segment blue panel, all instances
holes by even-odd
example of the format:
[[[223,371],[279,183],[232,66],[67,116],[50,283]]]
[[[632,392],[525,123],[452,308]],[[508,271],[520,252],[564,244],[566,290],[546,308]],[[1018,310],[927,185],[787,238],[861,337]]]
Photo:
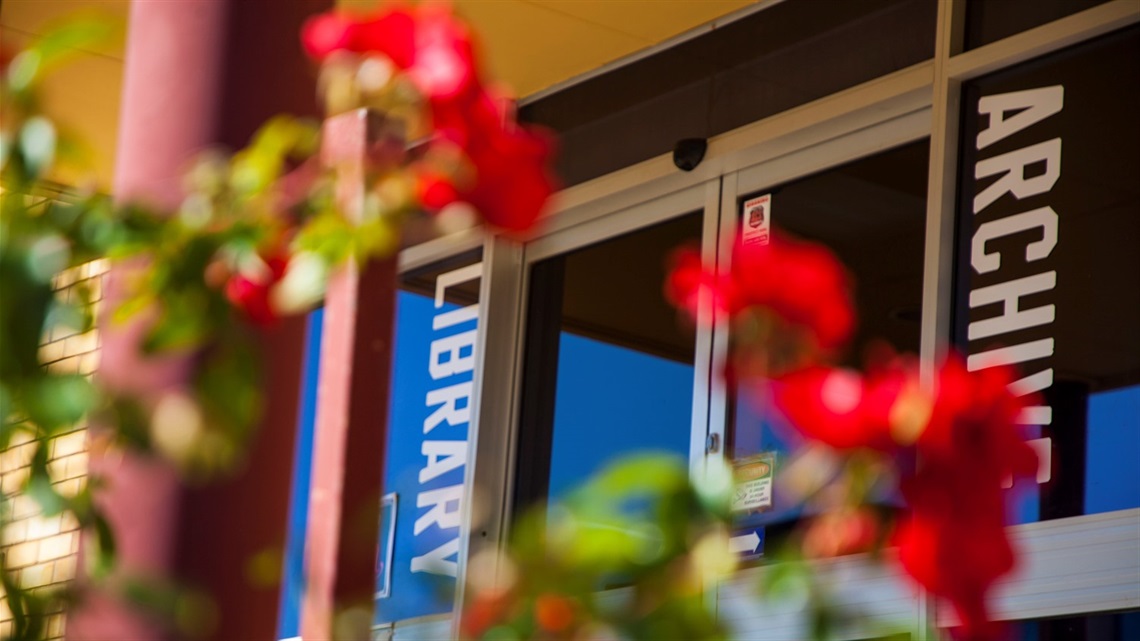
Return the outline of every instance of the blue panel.
[[[323,309],[318,309],[309,314],[302,375],[301,396],[295,454],[293,481],[290,497],[290,512],[286,540],[278,629],[278,638],[283,639],[300,636],[300,612],[305,581],[303,565],[310,487],[313,439],[316,414],[317,385],[319,376],[320,346],[323,324]]]
[[[385,476],[385,494],[396,494],[395,533],[388,596],[376,598],[375,623],[386,623],[415,617],[451,612],[456,580],[445,571],[446,566],[457,562],[457,548],[462,527],[451,527],[444,513],[452,514],[459,509],[456,501],[443,502],[433,511],[429,498],[462,489],[465,464],[447,470],[447,455],[437,454],[437,470],[445,470],[432,478],[424,443],[433,442],[461,449],[465,457],[468,423],[443,421],[424,434],[425,420],[445,404],[430,404],[428,394],[473,381],[473,373],[468,371],[432,378],[429,371],[432,341],[457,336],[476,329],[477,320],[469,320],[433,331],[433,319],[443,313],[457,309],[457,305],[447,304],[437,309],[432,298],[400,290],[397,297],[397,318]],[[469,399],[455,400],[455,412],[468,408]],[[424,565],[434,551],[443,564]],[[458,356],[465,359],[472,351],[465,347]],[[417,519],[422,519],[423,526],[418,534],[415,530]],[[378,576],[378,592],[383,583]]]

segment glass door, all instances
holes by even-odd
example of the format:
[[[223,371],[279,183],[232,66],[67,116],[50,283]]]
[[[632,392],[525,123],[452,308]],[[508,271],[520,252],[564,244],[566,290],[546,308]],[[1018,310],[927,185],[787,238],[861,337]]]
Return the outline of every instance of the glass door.
[[[725,176],[721,218],[721,271],[726,271],[734,245],[771,234],[822,245],[839,257],[855,284],[857,327],[847,349],[836,356],[839,365],[861,367],[868,352],[886,345],[895,351],[919,354],[923,312],[929,142],[924,122],[883,122],[876,132],[857,132]],[[767,550],[750,561],[755,568],[745,570],[716,589],[717,610],[737,635],[752,639],[807,638],[807,615],[794,600],[755,599],[754,586],[767,561],[810,512],[782,483],[781,470],[796,457],[802,443],[780,414],[763,399],[742,393],[714,376],[710,408],[712,433],[722,430],[723,450],[708,453],[737,467],[758,460],[773,462],[776,471],[769,506],[736,515],[734,537],[756,534]],[[900,639],[921,629],[926,603],[890,562],[874,563],[859,554],[820,561],[818,571],[829,583],[835,603],[859,614],[836,638],[859,639],[880,636],[884,630],[901,633]],[[727,319],[719,320],[714,335],[714,371],[723,367],[733,337]],[[885,510],[899,503],[898,496],[883,496],[880,500]],[[775,272],[764,277],[778,279],[782,275]]]
[[[514,514],[547,500],[556,500],[594,473],[623,456],[647,451],[672,453],[680,461],[690,461],[696,443],[703,444],[707,427],[708,341],[691,322],[686,323],[664,297],[664,284],[672,252],[685,245],[700,247],[704,237],[712,249],[717,225],[719,179],[553,233],[526,246],[525,264],[527,296],[513,498]]]

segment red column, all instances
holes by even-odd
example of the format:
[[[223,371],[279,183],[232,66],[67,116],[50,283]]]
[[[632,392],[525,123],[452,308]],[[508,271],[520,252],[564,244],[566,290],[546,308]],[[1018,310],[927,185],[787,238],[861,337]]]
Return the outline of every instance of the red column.
[[[298,32],[304,18],[331,5],[331,0],[280,1],[270,4],[245,0],[167,0],[132,3],[114,189],[118,200],[143,200],[168,208],[180,202],[180,175],[195,152],[218,145],[233,148],[244,146],[258,124],[276,113],[315,114],[313,74],[300,49]],[[100,500],[119,539],[119,575],[173,579],[209,592],[216,604],[213,639],[271,639],[276,633],[278,588],[250,582],[248,566],[254,554],[283,546],[293,456],[304,322],[297,318],[265,334],[267,412],[244,465],[225,481],[205,487],[188,487],[165,465],[135,455],[111,456],[93,449],[90,469],[107,483]],[[136,353],[137,331],[103,324],[102,377],[117,384],[160,390],[183,382],[187,362],[176,358],[142,360]],[[68,639],[117,640],[170,638],[172,634],[139,615],[136,610],[103,593],[73,611],[66,626]],[[113,272],[107,286],[111,298],[117,284]],[[200,617],[192,625],[207,623]]]
[[[306,553],[306,586],[301,618],[302,636],[307,641],[336,638],[368,638],[374,585],[389,391],[397,269],[395,258],[370,263],[362,269],[352,262],[331,278],[326,298],[320,367]],[[396,136],[385,136],[382,117],[360,109],[325,120],[321,160],[339,169],[338,197],[350,214],[363,199],[365,162],[370,146],[401,149],[404,143]]]

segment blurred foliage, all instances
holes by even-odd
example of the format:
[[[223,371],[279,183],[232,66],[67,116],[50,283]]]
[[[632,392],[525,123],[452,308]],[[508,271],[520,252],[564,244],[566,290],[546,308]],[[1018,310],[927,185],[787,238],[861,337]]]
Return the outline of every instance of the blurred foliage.
[[[547,638],[554,639],[725,639],[727,634],[710,607],[704,589],[735,569],[735,559],[728,546],[728,509],[731,484],[723,476],[696,487],[689,482],[688,469],[679,459],[665,455],[640,455],[612,464],[561,502],[535,509],[519,521],[507,553],[488,552],[486,557],[472,559],[470,573],[476,595],[464,617],[464,637],[491,640]],[[499,582],[481,585],[494,575],[486,565],[497,566]]]
[[[81,333],[91,328],[90,306],[82,289],[72,302],[56,296],[52,280],[58,273],[104,255],[112,245],[110,238],[95,232],[110,213],[102,198],[86,198],[65,204],[54,201],[41,182],[58,158],[65,157],[77,145],[43,114],[36,88],[43,75],[65,61],[74,48],[105,35],[107,27],[97,22],[74,22],[40,39],[7,63],[0,93],[0,291],[0,450],[7,450],[15,440],[29,441],[28,474],[21,490],[48,517],[68,512],[82,525],[106,533],[106,523],[93,507],[91,483],[75,494],[62,494],[54,483],[48,466],[50,437],[68,430],[100,407],[100,394],[86,377],[53,371],[40,362],[39,346],[54,327]],[[45,632],[46,616],[70,597],[64,592],[25,590],[8,567],[6,554],[0,562],[0,575],[12,619],[10,639],[39,639]],[[96,537],[104,543],[91,553],[95,566],[114,554],[110,537]],[[13,506],[6,496],[0,530],[11,520]]]
[[[572,639],[578,641],[655,641],[659,639],[733,639],[717,612],[711,590],[734,576],[743,563],[729,542],[742,517],[730,508],[737,481],[728,465],[715,459],[694,478],[685,462],[673,455],[645,453],[618,459],[563,499],[531,508],[516,521],[507,550],[482,552],[470,560],[467,573],[470,598],[462,619],[461,638],[485,641],[520,641],[526,639]],[[833,580],[821,573],[820,560],[869,550],[877,559],[895,510],[874,507],[876,487],[869,478],[881,474],[882,462],[865,452],[847,458],[806,448],[780,476],[780,488],[801,493],[797,496],[819,514],[785,533],[771,532],[755,588],[757,599],[801,612],[804,638],[816,641],[849,638],[853,631],[870,638],[910,638],[910,623],[877,619],[867,611],[835,599]],[[867,527],[855,530],[848,527],[854,521]]]
[[[410,196],[366,203],[365,216],[349,220],[332,199],[333,173],[315,165],[320,130],[315,122],[285,117],[270,120],[247,147],[234,154],[208,153],[196,160],[185,176],[185,198],[175,212],[163,212],[138,203],[118,203],[97,191],[60,191],[49,180],[55,165],[72,157],[79,144],[47,115],[38,90],[43,78],[77,49],[94,43],[108,32],[106,23],[73,20],[12,56],[4,52],[0,112],[0,439],[0,452],[16,444],[29,451],[27,480],[5,502],[0,531],[12,520],[11,502],[17,493],[33,500],[44,517],[70,513],[95,544],[87,553],[87,572],[97,579],[111,576],[115,563],[115,536],[92,500],[100,481],[94,477],[77,492],[61,492],[49,464],[51,438],[91,421],[99,428],[93,437],[100,448],[127,448],[162,456],[176,464],[192,483],[234,469],[262,412],[257,325],[271,325],[282,315],[306,311],[322,301],[327,274],[339,263],[390,253],[397,247],[397,229],[414,205]],[[161,389],[152,381],[97,380],[49,366],[39,348],[50,337],[91,331],[95,325],[87,285],[59,281],[59,275],[105,257],[117,263],[118,292],[106,317],[124,331],[141,328],[141,359],[178,358],[190,363],[189,378],[178,389]],[[39,639],[46,633],[45,616],[77,598],[71,590],[25,589],[5,558],[0,558],[0,577],[12,616],[11,639]],[[174,588],[149,590],[134,578],[106,584],[123,598],[175,621],[198,623],[184,616],[188,597]],[[376,166],[378,181],[397,168]]]

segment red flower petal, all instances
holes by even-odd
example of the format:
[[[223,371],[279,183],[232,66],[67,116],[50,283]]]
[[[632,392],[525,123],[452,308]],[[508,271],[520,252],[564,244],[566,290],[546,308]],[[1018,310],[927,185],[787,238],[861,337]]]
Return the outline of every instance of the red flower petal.
[[[887,451],[893,448],[887,411],[882,408],[901,387],[892,380],[882,378],[864,379],[855,371],[814,366],[784,375],[774,385],[776,405],[795,428],[808,438],[822,442],[836,449],[871,448]]]
[[[418,201],[427,209],[433,212],[438,211],[459,199],[459,195],[455,186],[450,180],[443,176],[435,173],[425,172],[417,175],[416,182],[416,190]]]
[[[553,145],[545,135],[521,128],[503,129],[489,135],[486,143],[467,150],[475,169],[475,187],[461,196],[471,203],[489,223],[509,230],[523,231],[534,225],[558,185],[548,167]]]
[[[575,609],[573,603],[564,596],[553,594],[542,594],[535,600],[535,619],[541,629],[551,632],[563,632],[573,624],[575,617]]]
[[[356,24],[353,20],[341,14],[331,12],[310,17],[303,25],[301,35],[302,43],[305,50],[311,57],[319,60],[323,59],[335,51],[349,49],[351,45]]]
[[[349,50],[356,52],[379,52],[390,58],[397,67],[404,69],[411,67],[416,61],[417,19],[413,14],[405,10],[396,9],[359,22],[353,32],[353,36],[349,44]]]
[[[406,69],[415,62],[416,21],[412,14],[402,10],[392,10],[369,18],[357,18],[335,11],[317,15],[307,20],[302,29],[301,39],[306,52],[315,59],[322,60],[337,51],[364,52],[377,52],[388,56],[398,68]]]
[[[1015,379],[1011,370],[997,367],[969,373],[962,359],[952,354],[941,367],[930,422],[917,441],[921,466],[914,476],[904,480],[903,491],[912,512],[912,518],[899,532],[900,559],[905,570],[929,591],[952,602],[963,624],[957,635],[969,639],[994,639],[997,629],[988,619],[984,598],[996,580],[1013,569],[1016,558],[1004,528],[1005,504],[1001,483],[1006,475],[1031,475],[1036,469],[1036,455],[1023,439],[1016,421],[1022,407],[1033,399],[1014,396],[1007,386]]]
[[[741,294],[740,306],[757,305],[767,307],[790,323],[807,327],[824,349],[839,348],[850,336],[854,327],[854,314],[849,292],[850,288],[844,269],[829,251],[818,245],[793,241],[774,234],[768,245],[738,245],[733,260],[732,278]]]
[[[224,292],[227,299],[236,307],[253,323],[260,326],[271,326],[279,320],[280,315],[272,304],[270,294],[273,286],[283,278],[288,264],[287,258],[282,255],[276,255],[263,259],[270,272],[263,281],[258,281],[240,273],[233,274],[226,284]]]
[[[518,126],[502,106],[502,102],[480,85],[473,38],[466,26],[444,9],[427,5],[414,11],[392,10],[363,20],[329,12],[308,21],[301,36],[308,53],[319,60],[338,50],[384,53],[411,78],[430,105],[435,133],[457,145],[468,156],[475,173],[471,186],[455,186],[455,195],[438,179],[420,185],[420,194],[425,207],[435,210],[456,199],[470,202],[489,224],[511,230],[525,230],[535,223],[558,184],[549,169],[553,143],[544,133]]]

